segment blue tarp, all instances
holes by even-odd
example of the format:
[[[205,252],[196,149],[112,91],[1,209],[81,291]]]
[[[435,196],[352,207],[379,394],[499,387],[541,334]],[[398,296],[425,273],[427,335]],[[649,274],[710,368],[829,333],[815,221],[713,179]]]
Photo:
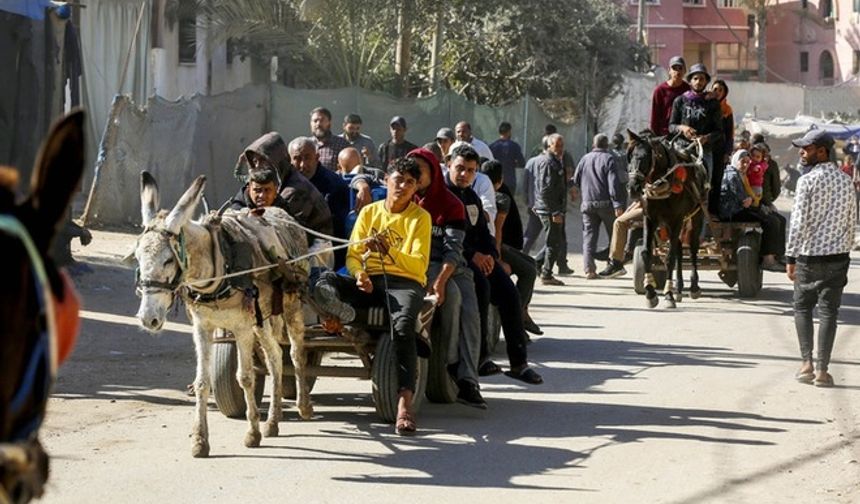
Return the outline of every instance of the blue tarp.
[[[4,11],[28,17],[33,19],[40,20],[44,19],[45,13],[45,8],[53,5],[52,0],[0,0],[0,11]]]

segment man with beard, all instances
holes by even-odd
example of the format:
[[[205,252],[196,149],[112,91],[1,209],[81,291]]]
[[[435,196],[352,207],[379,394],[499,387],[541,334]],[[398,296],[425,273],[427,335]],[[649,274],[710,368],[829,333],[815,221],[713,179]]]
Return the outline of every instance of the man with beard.
[[[720,110],[719,102],[709,97],[705,90],[707,85],[711,78],[703,64],[697,63],[692,66],[686,78],[692,88],[674,100],[673,104],[669,127],[669,132],[673,134],[679,133],[686,142],[692,143],[698,141],[702,144],[703,154],[702,158],[707,174],[705,182],[710,187],[713,170],[713,150],[723,142],[722,116]],[[690,152],[694,155],[698,152],[694,150]],[[706,194],[698,195],[704,199]]]
[[[799,179],[795,196],[786,251],[788,278],[794,282],[794,301],[795,323],[803,363],[795,378],[799,381],[825,387],[833,386],[834,382],[828,370],[837,327],[837,321],[843,290],[846,285],[856,218],[854,207],[854,193],[851,178],[830,161],[830,151],[834,142],[829,134],[820,130],[813,130],[791,143],[800,149],[800,162],[811,170]],[[817,370],[813,368],[813,311],[817,305],[820,320],[818,335]]]
[[[333,172],[337,170],[337,156],[342,149],[351,146],[349,142],[343,138],[332,134],[331,129],[331,113],[327,108],[317,107],[311,111],[310,118],[310,127],[313,135],[316,141],[320,164],[328,170]]]
[[[518,290],[498,261],[499,255],[494,238],[490,235],[487,222],[480,199],[470,187],[478,171],[480,156],[471,146],[463,145],[453,149],[446,182],[450,191],[461,200],[466,210],[466,230],[463,255],[473,272],[482,328],[482,362],[478,375],[485,376],[500,372],[500,368],[489,359],[487,314],[490,302],[498,307],[505,339],[510,368],[505,375],[529,384],[543,384],[542,376],[528,366],[526,344],[528,337],[524,329],[521,302]]]
[[[669,132],[669,125],[674,101],[679,96],[690,90],[690,86],[688,82],[684,80],[684,73],[686,69],[686,64],[684,59],[678,55],[670,59],[669,66],[669,77],[667,81],[663,82],[656,87],[652,94],[652,103],[650,123],[650,129],[656,136],[666,136]]]
[[[352,113],[345,116],[343,126],[343,133],[341,136],[349,142],[361,155],[362,165],[371,166],[375,165],[376,159],[376,146],[371,137],[361,133],[362,123],[362,118],[357,114]]]
[[[380,167],[384,170],[396,159],[404,156],[411,151],[418,147],[405,139],[407,128],[406,119],[400,116],[394,116],[390,122],[390,140],[380,145],[378,152],[378,156]]]
[[[455,130],[456,136],[458,141],[470,144],[479,155],[481,157],[487,160],[491,160],[495,159],[493,154],[489,146],[485,142],[478,138],[473,136],[470,123],[464,121],[456,123]]]

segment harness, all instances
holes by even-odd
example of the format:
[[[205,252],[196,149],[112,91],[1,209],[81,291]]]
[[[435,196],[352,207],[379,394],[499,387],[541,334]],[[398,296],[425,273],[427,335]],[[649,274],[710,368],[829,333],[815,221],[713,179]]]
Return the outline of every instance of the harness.
[[[683,163],[679,162],[673,152],[660,142],[656,143],[649,140],[649,144],[652,148],[650,168],[648,173],[645,177],[638,173],[633,177],[641,181],[644,177],[643,193],[646,199],[651,200],[667,199],[673,194],[680,194],[687,186],[687,167],[694,167],[698,170],[701,166],[704,153],[701,141],[696,139],[698,153],[695,161]],[[665,155],[667,162],[671,162],[673,166],[657,179],[651,180],[657,167],[658,160],[662,160]],[[673,182],[669,182],[669,176],[673,176]]]
[[[37,401],[43,401],[47,399],[51,387],[55,380],[58,365],[57,334],[55,315],[50,298],[50,287],[44,263],[28,232],[18,219],[10,215],[0,215],[0,231],[18,239],[23,245],[29,256],[39,309],[38,320],[39,336],[29,357],[18,389],[12,397],[9,407],[10,414],[13,418],[22,413],[23,408],[31,397],[35,396]],[[43,420],[43,412],[37,412],[34,417],[12,431],[10,441],[14,443],[33,439]]]

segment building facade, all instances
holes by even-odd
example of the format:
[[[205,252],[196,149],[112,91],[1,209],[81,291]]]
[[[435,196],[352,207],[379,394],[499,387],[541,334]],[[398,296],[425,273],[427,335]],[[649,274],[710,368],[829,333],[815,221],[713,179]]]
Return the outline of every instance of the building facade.
[[[704,63],[712,74],[727,77],[754,74],[756,68],[753,18],[739,0],[645,0],[644,25],[646,40],[654,64],[667,68],[669,59],[677,55],[683,55],[688,65],[699,62]],[[638,15],[639,0],[621,0],[627,3],[628,12],[635,25]]]
[[[812,86],[826,86],[856,80],[860,64],[860,0],[771,0],[776,4],[769,8],[767,37],[768,80],[794,82]]]

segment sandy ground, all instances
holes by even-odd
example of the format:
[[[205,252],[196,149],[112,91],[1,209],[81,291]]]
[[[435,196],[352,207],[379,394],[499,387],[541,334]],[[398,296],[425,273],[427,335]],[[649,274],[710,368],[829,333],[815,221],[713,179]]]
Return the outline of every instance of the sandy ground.
[[[631,275],[613,280],[585,281],[580,256],[570,255],[578,275],[565,279],[566,287],[538,288],[531,312],[547,334],[536,338],[528,350],[547,383],[529,389],[503,376],[487,378],[482,385],[490,409],[484,413],[458,405],[425,404],[419,416],[420,436],[400,439],[374,415],[369,382],[352,379],[321,378],[314,391],[316,418],[301,422],[292,403],[287,401],[280,438],[264,439],[262,448],[248,449],[242,445],[246,422],[224,418],[211,403],[209,419],[212,457],[193,460],[189,442],[194,400],[183,393],[194,374],[194,355],[185,315],[177,314],[164,332],[155,336],[140,331],[134,318],[138,301],[133,292],[133,270],[119,262],[133,247],[134,234],[96,231],[92,245],[74,252],[91,271],[75,275],[84,300],[83,327],[76,352],[61,372],[42,437],[52,458],[52,477],[44,503],[217,502],[407,502],[471,501],[476,502],[788,502],[860,502],[860,349],[856,343],[860,333],[860,255],[854,253],[831,370],[838,386],[825,390],[793,381],[799,358],[790,304],[791,286],[784,274],[765,272],[765,288],[756,300],[741,300],[711,272],[703,273],[704,298],[684,301],[677,310],[647,309],[643,298],[633,293]],[[579,223],[571,219],[570,241],[579,243]]]

